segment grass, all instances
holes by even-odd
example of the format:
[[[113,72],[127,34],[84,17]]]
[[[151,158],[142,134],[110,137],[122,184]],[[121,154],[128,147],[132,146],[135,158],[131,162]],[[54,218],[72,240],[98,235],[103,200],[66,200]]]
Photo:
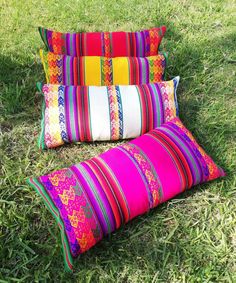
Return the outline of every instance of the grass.
[[[236,282],[236,100],[236,27],[236,0],[197,0],[193,1],[181,0],[143,1],[139,0],[121,1],[64,1],[34,0],[28,1],[2,0],[0,4],[0,39],[1,153],[0,224],[0,282],[175,282]],[[68,274],[64,272],[59,230],[51,216],[40,199],[25,182],[27,177],[40,175],[89,158],[115,145],[115,143],[96,143],[65,146],[54,150],[40,152],[37,147],[37,137],[40,131],[41,99],[35,88],[36,82],[44,80],[42,67],[39,60],[38,49],[42,44],[37,29],[38,25],[63,31],[136,30],[160,25],[165,23],[168,29],[161,48],[169,53],[168,77],[180,75],[181,79],[178,94],[181,119],[216,162],[226,170],[227,174],[226,178],[196,187],[145,215],[136,219],[110,236],[77,260],[74,274]]]

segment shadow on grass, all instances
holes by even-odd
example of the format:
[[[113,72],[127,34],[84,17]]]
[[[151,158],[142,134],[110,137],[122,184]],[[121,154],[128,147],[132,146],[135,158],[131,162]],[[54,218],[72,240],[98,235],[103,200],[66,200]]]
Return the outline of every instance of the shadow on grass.
[[[41,64],[35,59],[34,61],[29,58],[24,58],[14,57],[10,58],[2,55],[0,55],[0,59],[1,73],[0,72],[1,105],[3,116],[8,118],[21,117],[22,112],[24,112],[24,119],[28,116],[28,120],[32,118],[32,113],[41,106],[41,102],[38,106],[39,99],[36,95],[36,82],[43,80]],[[31,113],[26,113],[29,111]]]

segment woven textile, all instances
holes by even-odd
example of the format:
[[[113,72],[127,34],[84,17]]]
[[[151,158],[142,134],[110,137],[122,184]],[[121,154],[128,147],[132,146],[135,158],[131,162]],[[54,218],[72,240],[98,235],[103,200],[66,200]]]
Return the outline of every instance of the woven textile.
[[[43,86],[42,90],[44,97],[44,102],[42,128],[39,144],[41,148],[52,148],[67,143],[82,141],[109,140],[115,140],[136,137],[160,125],[176,116],[178,110],[177,107],[176,90],[179,79],[177,76],[174,80],[151,84],[122,86],[117,85],[109,86],[67,86],[47,84]]]
[[[73,259],[93,246],[105,236],[137,216],[142,214],[182,192],[197,184],[215,179],[224,175],[223,169],[219,168],[198,144],[192,135],[177,117],[163,125],[127,143],[112,149],[94,158],[38,178],[31,178],[28,183],[40,194],[57,221],[61,230],[66,266],[72,270]]]
[[[94,56],[117,57],[127,56],[136,57],[145,57],[159,54],[158,53],[158,49],[162,39],[166,31],[166,27],[164,26],[158,28],[154,28],[137,32],[101,32],[63,33],[54,31],[39,27],[39,33],[48,50],[57,54],[62,54],[74,56]]]
[[[62,55],[57,55],[51,52],[46,52],[41,49],[40,53],[45,72],[47,83],[69,85],[88,85],[102,86],[115,85],[126,85],[143,84],[162,81],[166,65],[166,60],[165,55],[161,54],[145,58],[131,57],[122,57],[110,58],[94,56],[77,57]]]

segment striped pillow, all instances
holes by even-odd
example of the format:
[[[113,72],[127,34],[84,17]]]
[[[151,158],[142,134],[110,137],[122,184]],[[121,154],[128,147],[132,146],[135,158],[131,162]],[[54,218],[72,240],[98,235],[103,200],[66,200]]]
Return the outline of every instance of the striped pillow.
[[[47,84],[43,86],[42,90],[44,95],[44,100],[42,129],[39,141],[40,148],[53,148],[69,142],[104,140],[116,140],[136,137],[158,126],[176,116],[177,112],[176,90],[178,85],[179,77],[169,81],[144,85],[114,86],[67,86]]]
[[[39,30],[40,35],[48,50],[57,54],[62,54],[74,56],[94,56],[117,57],[125,56],[126,57],[145,57],[159,54],[158,53],[158,49],[162,39],[166,31],[166,27],[164,26],[158,28],[154,28],[137,32],[98,32],[64,33],[53,31],[40,27]]]
[[[132,141],[112,149],[94,158],[38,178],[31,178],[28,182],[41,196],[58,223],[61,230],[66,267],[72,269],[74,259],[80,254],[91,248],[105,236],[137,216],[142,214],[195,185],[215,179],[224,175],[223,170],[219,167],[213,161],[197,143],[193,136],[184,126],[177,117],[172,120]]]
[[[110,58],[94,56],[79,57],[75,57],[63,55],[57,55],[51,52],[46,52],[40,49],[40,53],[46,76],[47,83],[69,85],[95,85],[99,86],[104,85],[114,85],[143,84],[162,81],[163,79],[166,63],[165,55],[161,54],[145,58],[131,57],[122,57]]]

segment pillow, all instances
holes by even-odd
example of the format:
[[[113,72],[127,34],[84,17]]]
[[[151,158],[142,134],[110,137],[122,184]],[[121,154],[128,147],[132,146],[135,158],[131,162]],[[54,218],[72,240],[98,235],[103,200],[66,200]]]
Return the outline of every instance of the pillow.
[[[160,26],[162,27],[136,32],[99,32],[63,33],[54,31],[39,27],[39,33],[48,50],[57,54],[62,54],[74,56],[94,56],[117,57],[127,56],[136,57],[145,57],[159,54],[158,53],[158,49],[162,39],[166,31],[166,26]]]
[[[176,116],[177,112],[177,107],[176,90],[179,79],[177,76],[174,80],[157,83],[140,85],[118,86],[67,86],[47,84],[42,87],[42,91],[44,95],[42,129],[39,140],[39,145],[42,149],[56,147],[65,143],[78,142],[76,141],[116,140],[136,137],[158,126]]]
[[[165,72],[166,60],[165,55],[161,54],[145,58],[131,57],[122,57],[110,58],[94,56],[79,57],[75,57],[63,55],[57,55],[51,52],[46,52],[41,49],[40,53],[46,76],[47,83],[69,85],[110,85],[121,84],[125,85],[132,84],[144,84],[163,80],[164,70]]]
[[[192,135],[177,117],[134,140],[109,150],[94,158],[38,178],[30,178],[28,182],[41,196],[58,223],[61,230],[66,266],[72,269],[74,259],[80,254],[91,248],[105,236],[137,216],[142,214],[195,185],[212,180],[225,175],[224,171],[219,167],[213,161],[198,144]]]

